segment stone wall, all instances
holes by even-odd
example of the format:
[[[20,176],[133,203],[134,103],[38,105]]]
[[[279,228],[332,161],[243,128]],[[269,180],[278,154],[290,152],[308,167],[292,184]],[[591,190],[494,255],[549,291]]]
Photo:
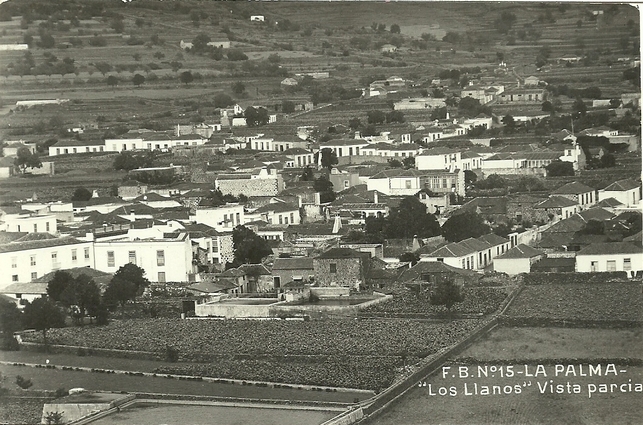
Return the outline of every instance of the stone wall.
[[[217,186],[224,195],[229,194],[235,196],[242,194],[248,196],[259,196],[276,195],[280,190],[280,186],[277,178],[272,179],[235,179],[227,180],[217,179]]]
[[[219,251],[218,255],[220,256],[220,261],[223,265],[227,262],[233,262],[234,258],[234,246],[233,242],[232,233],[221,235],[218,237],[219,242],[219,248],[218,246]]]
[[[533,203],[528,203],[512,201],[507,202],[507,217],[512,218],[516,218],[517,215],[521,215],[523,220],[527,220],[533,223],[539,222],[544,223],[549,221],[548,212],[543,209],[533,209]]]
[[[315,273],[315,282],[321,286],[339,286],[358,287],[360,283],[364,283],[364,266],[361,258],[346,258],[336,259],[316,258],[312,261]],[[331,264],[336,264],[336,272],[331,274],[330,267]]]
[[[522,175],[529,176],[546,177],[546,168],[490,168],[483,171],[483,178],[487,178],[490,174],[507,175]]]

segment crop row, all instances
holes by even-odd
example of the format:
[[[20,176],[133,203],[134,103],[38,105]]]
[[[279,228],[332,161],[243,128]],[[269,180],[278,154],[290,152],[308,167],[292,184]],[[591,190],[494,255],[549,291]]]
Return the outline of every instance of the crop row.
[[[431,304],[427,296],[420,295],[408,288],[402,288],[395,291],[391,300],[370,306],[361,311],[380,315],[413,314],[418,314],[433,315],[443,313],[447,311],[446,307]],[[506,290],[497,288],[485,287],[483,288],[468,288],[464,290],[464,301],[455,304],[450,310],[454,312],[464,314],[489,314],[495,311],[507,295]]]
[[[52,329],[48,334],[48,341],[53,344],[164,353],[168,345],[178,350],[181,361],[190,361],[211,357],[242,355],[259,356],[321,355],[398,356],[403,355],[423,357],[459,341],[478,325],[478,320],[458,320],[445,323],[430,323],[405,320],[337,320],[301,322],[287,321],[237,321],[158,319],[135,319],[110,323],[103,327],[83,327]],[[26,341],[42,342],[42,337],[37,332],[23,336]]]
[[[590,285],[550,285],[526,286],[511,304],[507,312],[509,317],[521,317],[572,320],[631,320],[638,321],[643,320],[643,298],[641,294],[643,285],[628,283],[605,283]]]
[[[289,384],[301,384],[379,390],[389,386],[395,375],[395,368],[402,365],[403,360],[399,357],[374,357],[330,356],[322,360],[313,362],[296,362],[277,359],[267,360],[246,360],[222,359],[216,362],[204,364],[200,363],[176,365],[168,365],[157,368],[154,372],[173,374],[247,380],[277,382]]]

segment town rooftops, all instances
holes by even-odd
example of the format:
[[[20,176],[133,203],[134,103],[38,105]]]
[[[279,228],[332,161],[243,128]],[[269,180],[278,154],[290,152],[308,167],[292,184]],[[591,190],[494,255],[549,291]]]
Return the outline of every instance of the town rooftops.
[[[510,259],[527,258],[531,258],[545,254],[541,251],[524,244],[519,244],[496,258],[497,259]]]
[[[335,259],[356,258],[360,258],[364,257],[364,254],[369,255],[368,253],[364,253],[348,248],[331,248],[331,249],[323,253],[315,258],[322,259]]]
[[[81,140],[69,139],[67,140],[60,140],[53,145],[53,147],[68,147],[89,146],[103,146],[105,145],[104,141],[98,140]]]
[[[288,203],[280,202],[275,203],[271,203],[263,206],[259,208],[254,211],[256,213],[272,212],[277,213],[292,211],[298,211],[300,207]]]
[[[483,235],[479,237],[478,236],[478,240],[485,242],[491,245],[492,246],[501,245],[509,242],[509,240],[493,233],[488,233],[490,234]]]
[[[2,289],[0,289],[0,294],[36,294],[43,295],[47,294],[48,281],[46,282],[37,282],[25,282],[13,283]]]
[[[370,144],[366,140],[362,139],[333,139],[328,141],[320,143],[320,148],[322,149],[326,147],[333,146],[364,146]]]
[[[304,155],[311,154],[312,152],[308,150],[301,148],[291,148],[279,153],[286,155]]]
[[[597,206],[603,208],[615,208],[619,206],[623,205],[623,203],[612,197],[601,200],[597,205]]]
[[[609,242],[607,243],[598,243],[592,244],[581,250],[577,253],[577,256],[586,255],[599,255],[622,254],[643,254],[643,247],[637,246],[630,242]]]
[[[586,222],[593,220],[603,221],[612,219],[616,215],[602,208],[598,207],[596,208],[591,208],[578,213],[578,215],[582,217]]]
[[[557,189],[551,192],[554,194],[578,194],[582,193],[593,192],[595,189],[581,183],[575,181],[566,184]]]
[[[163,201],[172,200],[172,198],[163,196],[155,192],[149,192],[144,194],[143,194],[134,199],[133,201],[139,201],[137,202],[144,201],[148,202]]]
[[[602,190],[606,191],[625,191],[634,189],[639,188],[641,184],[632,179],[623,179],[625,180],[620,180],[613,183],[609,185]]]
[[[313,259],[309,257],[296,257],[294,258],[278,258],[274,260],[273,271],[278,270],[313,270]]]
[[[404,270],[397,280],[401,282],[406,282],[421,279],[424,274],[439,273],[453,273],[466,276],[477,276],[476,272],[469,270],[454,267],[438,261],[433,262],[421,261],[411,268]]]
[[[428,255],[430,257],[435,257],[439,258],[444,257],[460,257],[478,252],[476,250],[470,247],[456,243],[450,243],[437,249]]]
[[[32,236],[28,238],[24,237],[4,245],[0,246],[0,253],[5,252],[14,252],[26,250],[32,250],[51,247],[68,245],[84,243],[84,242],[72,237],[65,237],[57,238],[49,234],[46,234],[51,237],[41,239],[37,239]],[[39,235],[37,234],[31,233],[27,235]]]
[[[544,208],[561,208],[570,207],[578,205],[578,203],[571,200],[567,198],[560,196],[550,196],[549,198],[542,201],[534,205],[533,208],[543,209]]]
[[[423,176],[427,174],[427,172],[413,169],[404,169],[396,168],[394,169],[389,169],[381,171],[371,177],[372,179],[389,178],[400,177],[398,178],[411,177],[419,177]]]

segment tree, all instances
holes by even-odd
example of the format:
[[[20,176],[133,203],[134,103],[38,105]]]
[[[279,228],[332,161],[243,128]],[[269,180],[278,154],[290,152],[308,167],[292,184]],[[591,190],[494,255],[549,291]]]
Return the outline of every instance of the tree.
[[[459,242],[465,239],[472,238],[476,238],[490,232],[490,227],[486,224],[481,216],[474,211],[467,211],[451,216],[443,225],[441,229],[442,235],[450,242]]]
[[[314,180],[314,176],[313,169],[308,165],[300,176],[299,180],[302,181],[312,181]]]
[[[244,112],[244,117],[246,118],[246,122],[249,127],[253,127],[260,126],[268,124],[269,118],[268,112],[265,108],[261,107],[256,108],[249,106]]]
[[[203,52],[208,48],[207,43],[211,42],[211,38],[206,34],[202,33],[200,33],[193,39],[192,44],[192,51],[199,53]]]
[[[145,78],[143,75],[136,73],[138,74],[135,74],[132,80],[133,84],[138,87],[144,83],[145,82]]]
[[[355,130],[359,129],[362,125],[360,118],[354,117],[350,119],[348,123],[349,127],[353,130]]]
[[[386,114],[386,122],[389,123],[404,123],[405,119],[404,117],[404,113],[400,111],[392,111]]]
[[[503,130],[505,134],[511,134],[515,131],[516,125],[514,118],[510,115],[508,114],[503,117],[502,122],[505,126]]]
[[[368,123],[371,124],[380,124],[385,122],[386,118],[386,114],[382,111],[376,110],[372,110],[367,113]]]
[[[415,168],[415,157],[411,156],[403,158],[402,163],[404,167],[408,169],[413,168]]]
[[[107,85],[111,86],[113,88],[118,85],[119,80],[118,79],[116,76],[111,75],[107,77],[106,81]]]
[[[295,106],[294,102],[287,100],[283,100],[282,103],[282,108],[281,108],[283,113],[291,113],[295,112]]]
[[[139,158],[135,156],[131,153],[126,151],[122,151],[113,161],[113,168],[116,170],[122,170],[129,171],[140,167],[144,164]]]
[[[273,253],[267,241],[243,225],[239,225],[233,229],[233,240],[235,265],[245,264],[247,263],[254,264],[261,263],[262,259]]]
[[[45,348],[48,349],[47,340],[47,329],[65,327],[65,314],[52,302],[45,298],[38,298],[25,305],[23,312],[23,317],[25,328],[32,328],[38,331],[42,331]]]
[[[413,238],[414,236],[423,237],[432,237],[440,234],[440,227],[435,215],[428,213],[426,205],[420,202],[419,199],[413,196],[405,196],[396,208],[391,209],[388,217],[384,218],[382,223],[372,222],[370,228],[367,224],[367,232],[372,231],[374,226],[382,226],[381,231],[384,236],[390,238]]]
[[[18,350],[19,348],[17,342],[13,336],[15,332],[22,330],[22,314],[15,303],[4,297],[0,297],[0,350]]]
[[[173,72],[178,72],[179,68],[180,70],[182,66],[182,63],[178,61],[171,61],[170,64],[170,66]]]
[[[547,177],[566,176],[573,176],[575,175],[573,167],[573,163],[557,160],[558,161],[553,161],[545,167],[547,171]]]
[[[318,178],[314,180],[313,188],[315,192],[320,193],[320,202],[325,203],[335,201],[336,197],[333,184],[324,174]]]
[[[410,262],[413,267],[418,262],[420,258],[419,255],[413,252],[403,252],[398,258],[400,262]]]
[[[89,190],[84,187],[78,187],[74,192],[72,196],[71,201],[87,201],[91,199],[92,198],[92,194]]]
[[[586,115],[587,107],[584,102],[579,96],[574,102],[572,106],[572,109],[576,115],[580,115],[582,116]]]
[[[46,33],[41,33],[40,36],[40,42],[38,43],[39,47],[41,47],[47,49],[55,47],[55,41],[54,37],[50,34]]]
[[[390,28],[390,32],[394,34],[399,34],[401,33],[401,29],[399,25],[397,24],[392,24]]]
[[[449,311],[454,304],[464,301],[463,285],[457,283],[453,281],[442,279],[436,285],[430,296],[430,303],[433,305],[444,305]]]
[[[471,170],[466,170],[464,171],[465,183],[466,185],[470,185],[476,182],[477,180],[477,174]]]
[[[113,69],[112,65],[106,62],[99,62],[94,64],[94,67],[104,76]]]
[[[338,164],[338,158],[336,153],[332,149],[328,148],[323,148],[320,150],[321,158],[321,166],[330,170],[334,165]]]
[[[123,310],[128,301],[135,298],[137,289],[134,283],[126,280],[114,277],[109,283],[103,295],[103,298],[106,305],[115,306],[120,304]]]
[[[231,49],[227,52],[227,56],[228,60],[233,61],[240,61],[247,60],[248,56],[240,50],[236,49]]]
[[[232,90],[235,94],[240,95],[244,93],[246,89],[245,85],[243,82],[239,81],[232,83]]]
[[[215,107],[220,108],[224,108],[234,104],[234,100],[229,95],[221,93],[219,93],[214,96],[214,103]]]
[[[54,273],[52,278],[49,282],[47,288],[47,295],[54,301],[60,301],[62,294],[74,278],[70,273],[66,271],[59,270]]]
[[[533,176],[521,176],[518,180],[517,184],[515,185],[514,190],[518,192],[523,192],[540,191],[547,190],[542,180],[537,177]]]
[[[150,282],[145,276],[146,273],[144,269],[132,263],[127,263],[119,268],[114,275],[114,278],[121,279],[134,283],[136,287],[136,295],[142,295],[145,287],[149,286]]]
[[[403,164],[398,160],[394,158],[389,158],[387,162],[388,162],[389,167],[394,168],[402,168]]]
[[[30,149],[26,147],[22,147],[18,149],[16,157],[14,160],[14,166],[21,170],[22,174],[25,174],[27,168],[42,168],[42,163],[37,153],[32,153]]]
[[[511,29],[513,25],[517,19],[516,15],[508,11],[503,11],[500,16],[500,17],[496,19],[495,24],[496,29],[502,34],[507,34]]]
[[[180,78],[181,82],[185,84],[186,85],[190,84],[194,79],[194,78],[191,72],[189,71],[185,71],[181,73]]]

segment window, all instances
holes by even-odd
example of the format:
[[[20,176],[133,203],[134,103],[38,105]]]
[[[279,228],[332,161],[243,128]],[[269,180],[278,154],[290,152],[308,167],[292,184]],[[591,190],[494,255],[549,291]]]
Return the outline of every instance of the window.
[[[31,256],[30,257],[30,265],[32,266],[36,266],[36,257],[37,256],[33,255]]]
[[[611,271],[616,271],[616,261],[614,260],[608,260],[607,263],[606,269],[608,272]]]
[[[279,215],[279,224],[283,224],[283,219],[282,215]]]
[[[134,251],[129,251],[128,254],[128,259],[129,263],[136,265],[136,252]]]
[[[291,224],[294,223],[294,213],[290,213],[290,222]]]
[[[84,258],[87,259],[85,260],[90,259],[90,250],[87,246],[87,248],[84,248]]]
[[[240,213],[236,213],[236,221],[237,225],[241,224],[240,219]]]
[[[33,280],[37,279],[37,272],[32,272],[31,275],[31,280]]]
[[[11,260],[11,268],[15,269],[16,267],[17,269],[17,257],[12,257]]]
[[[405,184],[406,189],[411,189],[412,182],[411,180],[407,180],[406,179]]]
[[[50,230],[50,223],[48,222],[46,222],[46,232],[49,232]]]
[[[337,273],[337,264],[335,263],[330,263],[329,268],[330,266],[330,273]]]
[[[280,277],[278,276],[274,276],[273,279],[274,288],[277,289],[281,288],[280,287]]]
[[[54,267],[58,266],[57,256],[57,252],[52,252],[51,256],[52,260],[52,264]]]
[[[33,229],[34,232],[38,232],[38,228],[37,223],[34,223],[33,227],[34,231]]]
[[[164,250],[157,250],[157,266],[165,266],[165,259]]]
[[[72,262],[76,262],[77,260],[77,251],[76,249],[72,249],[71,253],[72,261]]]
[[[597,272],[598,270],[598,261],[591,261],[590,266],[590,271],[593,272]]]
[[[18,280],[18,275],[12,275],[12,282],[18,282],[19,278]]]
[[[165,272],[158,272],[158,282],[162,283],[166,282],[166,279]]]
[[[115,267],[115,258],[114,251],[108,251],[107,254],[107,262],[108,267]]]
[[[631,259],[629,258],[625,258],[623,261],[623,269],[624,271],[628,271],[631,270]]]

